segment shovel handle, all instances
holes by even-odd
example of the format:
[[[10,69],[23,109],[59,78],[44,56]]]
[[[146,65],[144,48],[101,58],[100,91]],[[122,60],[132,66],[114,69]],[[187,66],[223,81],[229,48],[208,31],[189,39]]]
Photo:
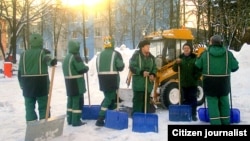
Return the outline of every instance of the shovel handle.
[[[88,97],[89,107],[91,105],[90,96],[89,85],[88,72],[86,72],[86,76],[87,86],[88,93]]]
[[[179,105],[181,105],[181,90],[180,77],[180,65],[178,65],[178,81],[179,95]]]
[[[148,82],[148,77],[146,77],[145,80],[145,97],[144,101],[145,99],[144,104],[144,112],[146,115],[147,109],[147,82],[148,84],[147,80]]]
[[[119,111],[118,109],[119,107],[119,89],[116,91],[117,95],[117,106],[116,110]]]
[[[46,114],[45,119],[47,120],[49,116],[49,112],[51,99],[52,93],[53,84],[55,71],[55,66],[52,66],[51,79],[49,90],[48,99],[47,103]]]

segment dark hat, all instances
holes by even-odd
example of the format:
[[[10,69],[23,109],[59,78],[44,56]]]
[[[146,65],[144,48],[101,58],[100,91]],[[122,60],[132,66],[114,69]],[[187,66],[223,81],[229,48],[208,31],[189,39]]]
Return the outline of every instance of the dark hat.
[[[146,45],[150,45],[150,42],[147,40],[143,40],[142,42],[141,40],[138,46],[140,48],[144,47]]]
[[[222,39],[220,35],[216,35],[212,36],[210,40],[211,40],[211,44],[213,45],[220,46],[222,45]]]
[[[185,43],[184,45],[183,43],[182,49],[184,46],[188,46],[192,52],[193,50],[193,48],[191,44],[187,43]]]

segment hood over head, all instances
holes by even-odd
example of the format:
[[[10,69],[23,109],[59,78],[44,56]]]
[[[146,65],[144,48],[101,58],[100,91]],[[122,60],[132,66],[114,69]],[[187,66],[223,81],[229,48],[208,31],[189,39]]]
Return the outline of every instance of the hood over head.
[[[70,53],[74,54],[79,53],[80,45],[80,43],[79,42],[74,40],[70,40],[68,43],[68,49]]]
[[[42,48],[43,46],[43,39],[41,35],[36,33],[32,33],[34,34],[31,34],[29,40],[31,49],[32,48]]]
[[[210,54],[214,56],[220,56],[225,54],[227,49],[224,47],[216,46],[212,46],[208,48],[209,55]]]

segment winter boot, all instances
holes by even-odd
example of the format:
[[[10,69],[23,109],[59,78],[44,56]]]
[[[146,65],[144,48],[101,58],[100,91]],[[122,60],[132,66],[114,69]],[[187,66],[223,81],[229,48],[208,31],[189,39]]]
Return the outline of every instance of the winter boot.
[[[119,97],[119,103],[123,102],[124,100]]]
[[[97,121],[96,121],[95,125],[101,127],[102,125],[103,127],[105,123],[104,122],[104,117],[98,117]]]
[[[198,120],[196,115],[192,115],[192,119],[193,121],[197,121]]]
[[[80,122],[76,124],[72,124],[73,127],[81,126],[86,124],[86,122],[84,122],[80,121]]]
[[[86,124],[86,122],[82,122],[81,119],[81,113],[72,113],[71,122],[68,122],[72,124],[72,126],[81,126],[85,124]]]

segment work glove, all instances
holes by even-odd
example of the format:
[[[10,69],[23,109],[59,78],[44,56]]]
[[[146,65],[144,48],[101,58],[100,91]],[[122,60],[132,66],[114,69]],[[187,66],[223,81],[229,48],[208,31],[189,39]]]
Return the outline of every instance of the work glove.
[[[52,65],[50,66],[54,66],[57,65],[57,59],[55,57],[54,59],[52,59],[50,64]]]
[[[144,77],[148,77],[150,73],[147,71],[143,70],[139,73]]]

